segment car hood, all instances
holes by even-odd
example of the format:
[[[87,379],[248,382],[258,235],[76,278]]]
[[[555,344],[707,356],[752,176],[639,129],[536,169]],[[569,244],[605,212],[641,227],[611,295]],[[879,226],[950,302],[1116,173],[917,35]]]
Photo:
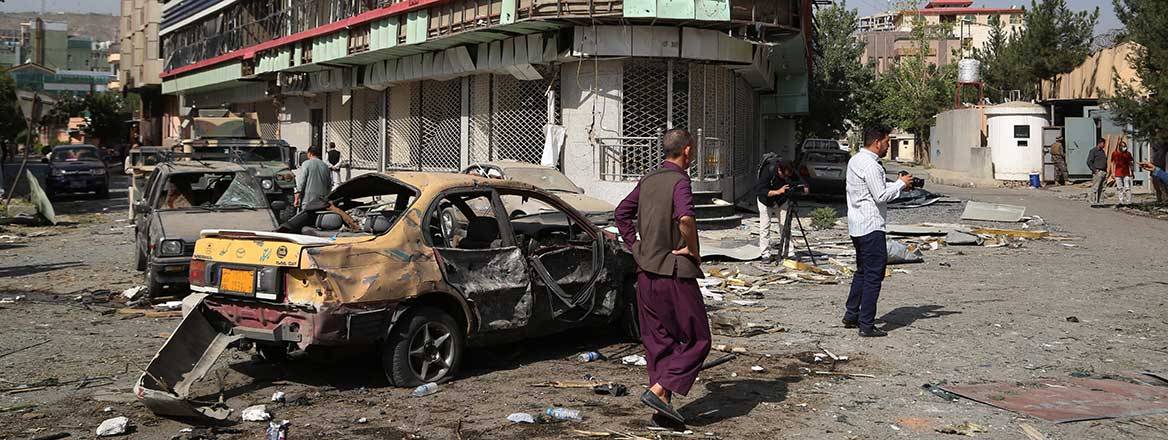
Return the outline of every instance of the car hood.
[[[589,214],[611,213],[616,207],[608,202],[597,198],[582,194],[559,192],[553,193],[562,200],[574,208],[582,213]]]
[[[51,162],[51,169],[58,169],[68,171],[88,170],[98,168],[102,168],[105,166],[102,162],[95,160],[78,160],[80,161],[57,162]]]
[[[192,209],[188,210],[158,211],[157,216],[165,239],[182,239],[186,242],[193,243],[198,239],[202,230],[218,228],[224,225],[229,225],[233,228],[255,230],[274,230],[277,226],[269,209],[210,211]]]

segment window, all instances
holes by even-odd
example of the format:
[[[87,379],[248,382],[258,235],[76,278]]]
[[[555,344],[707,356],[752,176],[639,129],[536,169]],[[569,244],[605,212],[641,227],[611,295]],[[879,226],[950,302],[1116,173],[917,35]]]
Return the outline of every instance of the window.
[[[1030,125],[1014,125],[1014,138],[1016,139],[1018,147],[1027,147],[1030,136]]]
[[[437,248],[478,249],[494,249],[506,246],[505,245],[490,192],[473,192],[448,195],[432,208],[427,223],[427,235],[432,246]]]
[[[976,24],[977,22],[977,18],[973,15],[965,15],[963,19],[964,22],[971,24]]]
[[[1009,19],[1009,23],[1012,24],[1021,24],[1022,20],[1022,16],[1019,14],[1011,14]]]

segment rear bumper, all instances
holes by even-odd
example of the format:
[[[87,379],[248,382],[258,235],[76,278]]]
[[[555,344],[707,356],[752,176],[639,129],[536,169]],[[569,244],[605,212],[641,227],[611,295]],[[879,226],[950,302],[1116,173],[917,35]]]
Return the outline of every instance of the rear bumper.
[[[247,298],[235,298],[212,294],[204,302],[208,309],[220,315],[232,325],[231,334],[253,341],[294,344],[301,350],[313,345],[330,346],[371,343],[383,338],[397,304],[381,304],[341,305],[329,304],[312,307],[258,301]]]

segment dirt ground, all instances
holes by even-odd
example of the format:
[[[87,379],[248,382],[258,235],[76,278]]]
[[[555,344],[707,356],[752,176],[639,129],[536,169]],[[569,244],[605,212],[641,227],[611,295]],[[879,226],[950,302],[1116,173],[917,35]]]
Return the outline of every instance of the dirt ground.
[[[690,395],[676,400],[682,414],[691,420],[692,438],[812,438],[835,439],[942,438],[935,428],[970,421],[989,428],[978,438],[1021,439],[1020,423],[1030,424],[1051,439],[1168,438],[1168,415],[1055,424],[965,400],[950,402],[922,390],[922,384],[1008,383],[1087,372],[1168,371],[1165,264],[1162,244],[1168,236],[1168,222],[1106,208],[1094,210],[1072,196],[1078,190],[964,189],[931,185],[929,189],[963,199],[1025,205],[1056,231],[1079,238],[1068,242],[1028,241],[1021,248],[947,247],[925,252],[925,263],[905,266],[885,282],[878,315],[891,336],[864,340],[839,324],[848,283],[772,285],[760,300],[766,311],[740,311],[748,320],[780,324],[788,331],[743,338],[716,336],[714,343],[746,347],[750,353],[702,374]],[[472,350],[459,377],[432,396],[416,398],[385,383],[376,352],[313,354],[281,364],[264,363],[248,353],[230,351],[195,391],[211,401],[220,396],[238,412],[250,404],[266,403],[274,417],[291,421],[288,438],[399,439],[545,439],[574,437],[573,430],[628,432],[648,437],[647,412],[636,400],[645,380],[643,368],[606,361],[579,364],[572,355],[590,349],[615,357],[639,352],[638,345],[610,336],[606,329],[576,331],[512,346]],[[153,416],[129,393],[133,382],[179,320],[118,313],[121,304],[107,300],[142,279],[131,267],[133,230],[125,220],[124,192],[105,202],[81,197],[58,203],[67,224],[51,228],[5,226],[0,232],[0,299],[23,296],[0,307],[0,438],[27,439],[62,432],[89,439],[102,419],[127,415],[134,427],[130,439],[196,438],[263,439],[265,424],[245,421],[211,431],[180,432],[188,425]],[[531,387],[540,381],[580,379],[586,374],[628,385],[632,395],[619,397],[594,395],[588,390]],[[551,405],[580,409],[583,422],[513,426],[505,417],[514,412],[538,413]],[[799,368],[825,368],[809,361],[821,347],[852,358],[835,370],[875,376],[855,378],[804,375]],[[958,221],[959,209],[893,210],[892,223]],[[725,267],[756,275],[774,268],[763,263],[713,263],[704,268]],[[812,233],[816,241],[845,237],[846,229]],[[710,308],[732,308],[730,294],[723,302],[707,301]],[[275,391],[286,392],[287,404],[269,402]]]

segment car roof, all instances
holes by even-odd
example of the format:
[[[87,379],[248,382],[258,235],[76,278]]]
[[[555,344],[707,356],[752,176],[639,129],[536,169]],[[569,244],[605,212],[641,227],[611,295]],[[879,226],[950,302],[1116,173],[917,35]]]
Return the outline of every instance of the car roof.
[[[61,145],[55,146],[52,150],[64,149],[77,148],[92,148],[96,149],[97,147],[95,145],[87,144],[69,144],[67,145]]]
[[[246,168],[236,163],[223,161],[205,161],[184,160],[180,161],[174,161],[158,163],[155,167],[171,173],[209,172],[224,171],[245,171]]]
[[[441,172],[395,171],[381,173],[369,173],[394,179],[425,192],[432,191],[441,191],[452,188],[481,186],[495,188],[530,190],[541,191],[537,187],[521,182],[508,179],[488,178],[459,173]],[[352,178],[355,180],[366,175]]]
[[[522,168],[545,169],[550,169],[554,170],[554,168],[532,163],[514,160],[505,159],[495,161],[474,163],[467,167],[467,169],[477,166],[504,168]]]

